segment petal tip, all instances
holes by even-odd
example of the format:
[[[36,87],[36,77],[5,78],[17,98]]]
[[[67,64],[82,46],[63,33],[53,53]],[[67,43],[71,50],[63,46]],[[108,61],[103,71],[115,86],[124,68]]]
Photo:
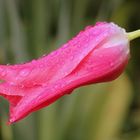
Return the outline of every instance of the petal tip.
[[[8,122],[6,123],[9,125],[14,124],[12,123],[16,122],[16,119],[14,118],[10,118]]]

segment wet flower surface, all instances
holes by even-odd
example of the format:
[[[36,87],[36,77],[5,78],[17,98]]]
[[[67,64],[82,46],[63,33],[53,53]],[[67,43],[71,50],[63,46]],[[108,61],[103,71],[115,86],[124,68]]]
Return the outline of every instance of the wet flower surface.
[[[76,88],[85,85],[94,83],[105,82],[113,80],[119,76],[123,71],[125,67],[128,62],[129,56],[129,42],[128,37],[124,29],[119,27],[113,23],[100,22],[93,26],[88,26],[85,30],[80,32],[78,35],[58,49],[54,51],[48,55],[41,58],[24,64],[10,65],[0,65],[0,79],[4,81],[0,85],[0,95],[4,97],[9,100],[10,104],[10,116],[9,123],[15,122],[25,117],[30,113],[46,106],[52,103],[62,96],[70,93]]]

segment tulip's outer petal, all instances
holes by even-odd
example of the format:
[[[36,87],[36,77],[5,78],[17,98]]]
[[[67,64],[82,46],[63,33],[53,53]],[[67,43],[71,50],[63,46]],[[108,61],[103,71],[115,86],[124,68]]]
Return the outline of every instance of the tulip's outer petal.
[[[117,29],[113,27],[117,25],[111,25],[107,23],[98,23],[98,24],[94,26],[90,26],[83,31],[78,34],[78,35],[66,44],[61,47],[61,48],[42,58],[38,60],[33,60],[33,61],[26,64],[22,64],[13,66],[0,66],[0,78],[14,84],[23,85],[29,87],[33,86],[34,85],[40,85],[45,82],[46,83],[51,83],[66,76],[73,71],[82,60],[92,51],[96,48],[99,47],[106,42],[110,37],[111,36],[116,35],[116,30],[118,33],[118,29]]]

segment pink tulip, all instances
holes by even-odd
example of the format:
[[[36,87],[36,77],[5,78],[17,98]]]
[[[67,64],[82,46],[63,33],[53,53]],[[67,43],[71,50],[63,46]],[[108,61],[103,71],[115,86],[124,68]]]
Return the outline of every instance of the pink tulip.
[[[123,29],[112,23],[99,22],[94,26],[89,26],[83,31],[82,31],[75,37],[67,43],[60,48],[54,51],[48,55],[41,58],[24,64],[12,65],[0,65],[0,79],[4,81],[0,85],[0,95],[4,97],[9,100],[10,104],[10,116],[9,123],[15,122],[23,118],[29,114],[52,103],[62,96],[66,94],[70,94],[75,88],[85,85],[94,83],[105,82],[113,80],[119,76],[123,71],[128,62],[129,56],[129,42],[128,37],[124,29]]]

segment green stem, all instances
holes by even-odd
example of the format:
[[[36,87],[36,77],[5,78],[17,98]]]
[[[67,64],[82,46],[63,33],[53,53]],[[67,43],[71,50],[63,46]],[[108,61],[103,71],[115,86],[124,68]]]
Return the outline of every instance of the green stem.
[[[140,37],[140,29],[135,31],[127,33],[128,37],[128,38],[130,41],[139,37]]]

